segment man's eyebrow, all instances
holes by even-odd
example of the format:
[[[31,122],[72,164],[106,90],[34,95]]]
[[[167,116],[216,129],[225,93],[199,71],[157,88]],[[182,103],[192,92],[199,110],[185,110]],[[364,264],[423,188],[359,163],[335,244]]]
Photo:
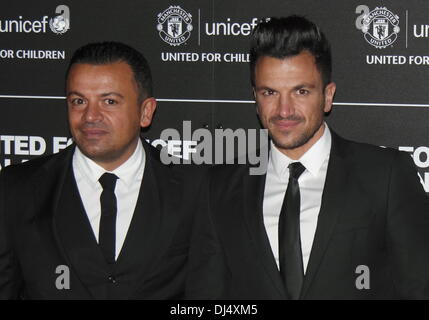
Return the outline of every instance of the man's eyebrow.
[[[297,90],[305,88],[313,89],[317,86],[314,84],[306,83],[302,83],[293,87],[292,90]],[[254,88],[256,92],[257,91],[266,90],[273,91],[277,91],[277,90],[267,86],[258,86]]]
[[[314,89],[316,86],[314,84],[306,83],[302,83],[304,84],[299,84],[294,87],[294,88],[292,89],[297,90],[305,88],[307,88]]]
[[[80,93],[76,91],[71,91],[67,93],[67,97],[72,95],[76,95],[82,97],[83,97],[83,94]]]
[[[110,96],[112,95],[117,96],[121,98],[125,98],[124,97],[122,94],[115,92],[106,92],[108,93],[104,93],[99,96],[104,97]]]
[[[265,90],[276,91],[276,90],[271,88],[267,86],[258,86],[260,87],[255,87],[255,90],[258,91]]]
[[[105,92],[107,93],[103,93],[99,96],[103,97],[112,96],[112,95],[117,96],[121,98],[125,98],[124,97],[122,94],[115,92]],[[76,95],[81,97],[85,96],[83,94],[77,91],[71,91],[67,93],[67,96]]]

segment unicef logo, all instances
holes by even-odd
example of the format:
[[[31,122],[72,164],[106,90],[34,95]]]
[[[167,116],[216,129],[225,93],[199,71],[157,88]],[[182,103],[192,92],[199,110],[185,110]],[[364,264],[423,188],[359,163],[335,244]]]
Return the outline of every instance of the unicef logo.
[[[179,6],[170,6],[169,8],[158,14],[158,20],[157,29],[162,40],[170,45],[175,46],[181,45],[186,42],[189,38],[193,29],[192,23],[192,15],[188,13]]]
[[[393,44],[396,40],[400,31],[398,15],[393,13],[385,7],[377,7],[373,10],[369,12],[368,6],[359,6],[357,9],[363,10],[364,14],[360,16],[362,19],[360,23],[356,22],[357,27],[364,33],[365,40],[371,45],[379,49],[382,49]]]
[[[57,34],[63,34],[69,30],[70,28],[70,11],[67,5],[61,5],[57,7],[55,12],[60,15],[55,16],[55,17],[50,19],[49,24],[51,31]]]

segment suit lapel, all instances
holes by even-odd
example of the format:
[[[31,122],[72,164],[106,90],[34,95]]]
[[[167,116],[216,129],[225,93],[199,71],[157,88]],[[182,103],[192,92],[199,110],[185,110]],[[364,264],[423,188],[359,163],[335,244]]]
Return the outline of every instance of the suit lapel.
[[[63,213],[59,205],[71,168],[72,155],[73,155],[75,146],[73,145],[65,150],[54,156],[43,165],[39,173],[36,177],[34,182],[35,198],[36,203],[35,206],[39,210],[36,222],[37,227],[41,235],[43,235],[42,239],[51,242],[46,244],[47,249],[54,244],[58,249],[67,266],[71,267],[75,264],[67,253],[67,249],[62,240],[62,230],[58,228],[58,221]],[[75,237],[79,237],[80,233],[75,233]],[[66,225],[68,230],[71,227]]]
[[[244,177],[243,199],[244,203],[244,213],[246,224],[256,252],[255,257],[258,257],[269,276],[275,288],[282,297],[286,298],[286,293],[284,287],[269,241],[264,224],[263,217],[263,202],[265,185],[266,175],[250,175],[245,172]]]
[[[146,160],[143,179],[132,220],[122,249],[117,261],[117,271],[124,270],[137,269],[135,288],[144,281],[145,276],[150,276],[150,272],[168,248],[177,225],[181,218],[180,213],[180,201],[182,197],[181,178],[176,174],[172,168],[163,164],[159,161],[159,154],[144,142],[143,143],[146,154]]]
[[[57,206],[55,224],[58,230],[59,237],[65,253],[68,257],[71,264],[70,266],[87,289],[91,292],[94,297],[101,299],[105,298],[105,292],[96,285],[105,280],[112,273],[112,267],[107,264],[97,242],[92,229],[79,194],[78,188],[75,181],[71,164],[68,171]]]
[[[36,201],[38,202],[41,209],[40,211],[39,220],[52,222],[52,219],[55,214],[59,199],[68,171],[67,171],[71,163],[72,156],[74,151],[74,146],[72,145],[65,150],[54,156],[43,165],[39,173],[35,178],[34,184],[35,196]]]
[[[345,196],[345,186],[347,185],[348,173],[346,162],[342,150],[341,139],[331,129],[332,137],[332,146],[322,198],[321,208],[319,213],[317,226],[314,240],[308,264],[301,294],[301,299],[305,296],[316,274],[327,248],[338,218],[342,211],[344,206]]]
[[[37,175],[34,182],[35,198],[36,203],[34,207],[40,208],[37,220],[38,227],[42,235],[52,234],[55,242],[64,258],[68,260],[63,247],[62,247],[56,223],[56,216],[58,204],[63,188],[66,177],[68,173],[68,169],[71,164],[71,160],[74,150],[74,146],[70,146],[65,150],[54,156],[43,165],[40,171],[39,175]]]
[[[150,257],[153,256],[157,235],[161,222],[161,205],[159,192],[159,182],[155,176],[153,170],[153,165],[151,159],[147,157],[145,165],[144,174],[133,216],[122,249],[118,258],[117,262],[128,265],[137,264],[146,266],[142,269],[147,269],[148,265],[151,261]]]

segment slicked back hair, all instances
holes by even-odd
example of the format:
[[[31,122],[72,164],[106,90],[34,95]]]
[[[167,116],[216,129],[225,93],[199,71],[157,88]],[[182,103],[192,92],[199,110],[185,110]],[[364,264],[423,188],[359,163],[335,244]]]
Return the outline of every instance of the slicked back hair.
[[[316,65],[321,74],[324,87],[331,82],[332,64],[330,45],[322,31],[312,22],[301,16],[293,15],[291,16],[278,18],[274,17],[263,20],[256,26],[252,34],[250,53],[250,62],[251,84],[255,87],[255,67],[259,58],[266,56],[282,59],[298,55],[304,51],[308,51],[314,56]]]
[[[118,42],[100,42],[98,43],[90,43],[79,48],[75,51],[70,61],[66,74],[66,78],[67,80],[71,67],[75,64],[80,63],[96,65],[103,65],[118,62],[124,62],[128,64],[132,70],[138,88],[139,96],[139,102],[141,102],[145,99],[153,96],[152,80],[151,71],[148,63],[143,54],[128,45]]]

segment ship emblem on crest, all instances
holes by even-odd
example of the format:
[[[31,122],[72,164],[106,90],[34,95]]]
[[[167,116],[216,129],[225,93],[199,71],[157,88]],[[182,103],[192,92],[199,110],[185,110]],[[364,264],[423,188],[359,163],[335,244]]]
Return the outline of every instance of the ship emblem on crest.
[[[189,38],[193,29],[192,22],[192,15],[184,10],[179,6],[170,6],[169,8],[158,14],[157,19],[157,29],[162,40],[170,45],[174,46],[178,46],[186,42]]]

